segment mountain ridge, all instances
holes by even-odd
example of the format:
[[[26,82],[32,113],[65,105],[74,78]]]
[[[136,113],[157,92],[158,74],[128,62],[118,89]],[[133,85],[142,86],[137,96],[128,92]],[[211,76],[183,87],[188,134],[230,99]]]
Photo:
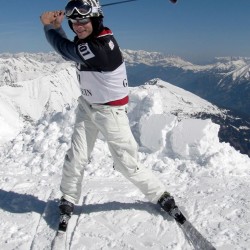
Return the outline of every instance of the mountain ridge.
[[[45,111],[61,110],[70,103],[77,99],[78,95],[80,94],[73,64],[64,60],[55,53],[40,53],[36,54],[22,53],[13,56],[10,54],[0,54],[0,71],[4,71],[7,67],[11,76],[10,78],[3,77],[3,74],[0,75],[1,97],[9,103],[7,109],[12,110],[14,109],[16,113],[15,118],[17,120],[24,118],[24,120],[31,121],[35,119]],[[238,150],[243,153],[250,155],[249,148],[249,133],[250,123],[248,119],[239,118],[238,113],[232,113],[225,109],[221,109],[216,113],[210,111],[201,110],[196,112],[190,113],[190,117],[205,118],[209,118],[221,125],[220,138],[223,141],[229,142]],[[155,78],[143,83],[141,89],[148,85],[154,85],[158,88],[166,88],[166,80]],[[40,95],[44,94],[46,98],[39,101],[32,94],[27,98],[27,91],[30,92],[34,84],[40,87]],[[191,63],[187,63],[179,57],[171,56],[167,64],[176,65],[180,63],[186,67],[194,67]],[[189,107],[190,101],[183,97],[185,88],[175,86],[183,93],[175,95],[185,104],[181,107]],[[20,106],[21,99],[20,95],[20,91],[25,93],[26,103],[29,98],[34,101]],[[157,53],[152,54],[148,52],[146,54],[154,61],[158,56],[162,58],[162,63],[165,59],[161,54]],[[223,58],[228,68],[233,67],[241,63],[235,63],[228,62],[229,58]],[[172,107],[173,110],[171,112],[177,116],[181,114],[181,109]],[[13,93],[19,94],[19,103],[12,100],[13,98]],[[144,54],[142,50],[137,58],[141,61]],[[7,123],[11,122],[14,123],[12,119],[7,119]],[[199,71],[199,69],[204,66],[198,66],[195,70]],[[169,88],[175,85],[167,83]],[[33,110],[29,112],[29,106],[32,106]],[[67,88],[67,93],[63,90]],[[33,94],[38,90],[33,90]],[[40,108],[35,109],[36,105]],[[232,115],[233,118],[227,118]],[[240,130],[237,126],[240,126]]]
[[[221,107],[234,110],[244,114],[250,117],[250,58],[246,57],[216,57],[212,63],[204,65],[198,65],[187,61],[177,56],[164,56],[163,54],[156,52],[147,52],[141,51],[123,50],[124,56],[127,63],[129,81],[131,86],[138,86],[149,80],[157,77],[191,92]]]

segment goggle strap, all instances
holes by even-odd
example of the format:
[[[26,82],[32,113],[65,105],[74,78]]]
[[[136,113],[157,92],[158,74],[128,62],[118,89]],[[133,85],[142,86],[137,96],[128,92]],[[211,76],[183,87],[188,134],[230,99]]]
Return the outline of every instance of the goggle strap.
[[[92,7],[92,13],[98,13],[99,9],[99,7]]]

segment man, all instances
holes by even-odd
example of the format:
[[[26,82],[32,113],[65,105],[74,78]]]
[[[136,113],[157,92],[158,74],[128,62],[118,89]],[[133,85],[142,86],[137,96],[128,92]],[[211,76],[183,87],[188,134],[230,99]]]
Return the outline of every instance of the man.
[[[177,208],[173,198],[169,193],[165,192],[165,188],[158,178],[153,175],[152,172],[142,166],[137,159],[137,144],[130,129],[128,118],[126,112],[126,106],[128,102],[128,85],[125,64],[120,50],[111,30],[103,25],[103,14],[98,0],[71,0],[65,8],[65,12],[61,11],[47,12],[42,14],[41,21],[43,23],[46,37],[48,41],[57,52],[64,58],[75,62],[78,77],[82,95],[78,98],[78,108],[76,112],[76,119],[71,146],[66,155],[63,168],[62,179],[60,188],[63,194],[59,206],[61,213],[61,219],[64,223],[60,230],[65,231],[67,226],[67,222],[73,212],[74,204],[78,202],[81,194],[81,185],[84,171],[84,167],[87,163],[94,146],[99,130],[107,141],[114,163],[114,168],[120,172],[130,181],[141,190],[141,191],[151,202],[160,204],[162,208],[172,215],[176,220],[183,223],[184,217],[179,214],[174,212]],[[70,27],[76,35],[73,42],[68,40],[61,26],[65,13]]]

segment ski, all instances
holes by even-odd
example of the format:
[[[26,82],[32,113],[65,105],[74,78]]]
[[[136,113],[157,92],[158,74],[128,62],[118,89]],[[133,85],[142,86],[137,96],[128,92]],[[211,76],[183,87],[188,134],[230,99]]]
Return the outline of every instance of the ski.
[[[60,206],[64,206],[63,210],[65,211],[63,213],[61,209],[60,209],[61,211],[57,230],[56,235],[52,242],[51,249],[54,250],[61,250],[66,249],[66,234],[68,226],[68,224],[72,214],[74,206],[73,204],[69,202],[64,199],[61,199],[59,203],[59,209],[60,207]]]
[[[48,247],[51,243],[51,241],[54,237],[54,230],[52,230],[56,225],[57,222],[55,216],[56,218],[56,203],[54,199],[55,199],[56,195],[54,190],[52,190],[48,196],[46,194],[46,200],[47,200],[45,208],[42,214],[39,222],[37,226],[35,234],[30,247],[31,250],[34,250],[43,248],[45,244],[48,244]],[[43,244],[42,246],[40,245]]]
[[[57,231],[56,235],[52,242],[51,246],[51,250],[62,250],[66,249],[66,232],[61,232]]]
[[[61,250],[66,249],[67,235],[67,230],[70,217],[69,215],[65,214],[61,214],[59,220],[57,231],[55,236],[53,240],[52,241],[51,246],[51,250]]]
[[[193,245],[195,250],[216,250],[216,249],[201,233],[187,220],[182,224],[180,224],[180,226],[188,240]]]
[[[216,248],[199,232],[187,219],[179,209],[177,206],[175,208],[171,210],[169,214],[172,216],[183,231],[186,237],[193,246],[195,250],[216,250]]]
[[[66,249],[66,233],[70,217],[70,216],[66,214],[61,214],[60,217],[57,231],[55,237],[52,242],[51,249],[54,250],[61,250]]]
[[[61,250],[68,249],[72,242],[74,237],[74,234],[79,223],[79,219],[82,213],[83,204],[85,204],[85,197],[82,197],[79,203],[82,205],[78,206],[75,206],[74,211],[74,213],[69,212],[69,210],[65,213],[61,213],[59,219],[56,234],[51,244],[51,250]],[[71,205],[66,201],[62,201],[62,198],[59,203],[59,208],[61,204],[66,204]]]
[[[174,218],[183,231],[188,240],[189,240],[194,247],[195,249],[200,250],[215,250],[215,249],[209,241],[205,239],[199,231],[191,224],[180,210],[176,204],[174,199],[168,192],[164,192],[164,194],[159,198],[158,202],[162,209],[173,218]]]

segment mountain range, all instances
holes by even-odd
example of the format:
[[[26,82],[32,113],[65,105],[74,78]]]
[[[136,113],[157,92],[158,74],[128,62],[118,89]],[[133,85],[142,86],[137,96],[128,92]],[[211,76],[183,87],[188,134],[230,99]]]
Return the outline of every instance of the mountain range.
[[[158,78],[171,83],[195,94],[221,107],[236,111],[239,114],[250,117],[250,58],[244,57],[216,57],[212,63],[205,65],[196,65],[190,62],[186,61],[179,57],[173,56],[166,56],[157,52],[152,52],[124,50],[124,57],[127,63],[129,80],[131,86],[138,86],[153,78]]]
[[[220,125],[219,137],[221,141],[229,142],[233,146],[242,153],[250,155],[250,121],[248,115],[247,103],[249,103],[249,58],[217,58],[217,63],[206,65],[195,65],[178,57],[170,56],[165,56],[159,53],[153,52],[124,50],[123,53],[128,69],[128,75],[131,86],[139,86],[154,85],[157,89],[161,88],[169,91],[169,97],[164,104],[165,108],[170,107],[169,112],[175,115],[180,119],[189,117],[193,117],[205,119],[209,118]],[[65,61],[55,53],[36,53],[34,54],[24,53],[18,54],[0,54],[0,94],[1,100],[0,117],[3,117],[0,126],[3,128],[11,125],[16,134],[25,123],[35,121],[46,114],[46,112],[59,111],[64,107],[73,103],[79,95],[79,91],[75,71],[72,63]],[[221,101],[226,100],[230,103],[237,99],[237,104],[231,110],[226,101],[220,105],[228,108],[220,108],[204,100],[205,99],[215,104],[217,102],[212,100],[224,93],[224,97],[219,98]],[[185,98],[187,92],[184,89],[196,94],[195,96],[196,102],[190,101],[190,98]],[[0,137],[0,141],[6,140],[12,136],[7,133],[3,133]],[[180,101],[174,105],[170,104],[177,98]],[[172,84],[182,88],[177,88],[173,92]],[[202,103],[206,103],[206,108],[202,108]],[[167,84],[162,84],[161,78]],[[240,110],[240,100],[243,106]],[[247,114],[242,116],[241,112]]]

